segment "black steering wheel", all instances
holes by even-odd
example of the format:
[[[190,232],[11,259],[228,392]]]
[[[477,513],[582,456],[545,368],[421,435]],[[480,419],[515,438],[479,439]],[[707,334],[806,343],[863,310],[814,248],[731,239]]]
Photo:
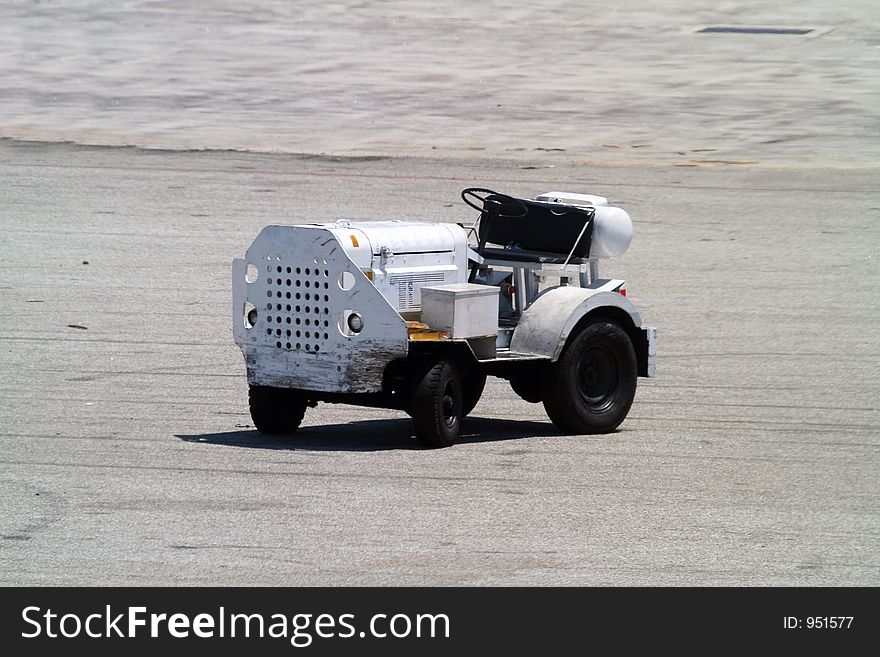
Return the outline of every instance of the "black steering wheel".
[[[481,213],[486,212],[498,217],[507,218],[516,218],[526,216],[529,212],[528,208],[520,199],[488,189],[482,188],[466,188],[461,193],[461,197],[465,204]],[[487,209],[487,204],[496,204],[500,210],[507,203],[513,204],[519,208],[521,212],[517,214],[506,214],[499,212],[494,212]],[[475,201],[482,202],[482,207],[477,205]],[[499,198],[490,198],[492,196]]]

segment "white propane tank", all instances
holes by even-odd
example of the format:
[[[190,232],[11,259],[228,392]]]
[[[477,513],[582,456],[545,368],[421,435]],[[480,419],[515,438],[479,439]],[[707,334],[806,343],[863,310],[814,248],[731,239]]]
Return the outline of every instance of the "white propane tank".
[[[590,259],[600,259],[621,256],[628,248],[632,240],[633,232],[633,227],[631,219],[627,212],[620,208],[609,206],[596,206],[590,253]]]

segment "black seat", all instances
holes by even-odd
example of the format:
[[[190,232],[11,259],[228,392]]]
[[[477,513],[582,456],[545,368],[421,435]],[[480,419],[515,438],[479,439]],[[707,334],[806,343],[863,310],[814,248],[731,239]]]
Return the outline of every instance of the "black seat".
[[[515,199],[499,194],[486,197],[479,225],[479,253],[487,258],[553,264],[563,264],[567,256],[572,252],[571,264],[579,264],[589,257],[593,225],[594,209],[523,199]],[[487,243],[494,244],[502,248],[485,247]]]

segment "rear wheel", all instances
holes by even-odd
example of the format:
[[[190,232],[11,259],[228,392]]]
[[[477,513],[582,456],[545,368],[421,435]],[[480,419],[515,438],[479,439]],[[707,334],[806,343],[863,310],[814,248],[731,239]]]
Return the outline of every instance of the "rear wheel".
[[[450,360],[441,360],[425,371],[418,380],[411,404],[414,430],[417,439],[424,447],[435,448],[451,446],[458,436],[463,412],[463,395],[461,378],[457,367]]]
[[[559,360],[546,368],[544,376],[544,405],[550,419],[564,432],[579,434],[606,433],[615,430],[627,416],[635,395],[637,376],[637,366],[635,352],[628,335],[619,325],[606,321],[599,321],[587,326],[571,340]]]
[[[249,402],[250,412],[255,428],[263,434],[290,434],[297,430],[303,420],[308,401],[301,392],[296,390],[252,385],[249,388]]]

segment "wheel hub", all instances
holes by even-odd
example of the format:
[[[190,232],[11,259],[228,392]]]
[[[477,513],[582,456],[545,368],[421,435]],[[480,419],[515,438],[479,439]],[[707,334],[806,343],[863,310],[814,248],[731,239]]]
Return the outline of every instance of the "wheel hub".
[[[444,424],[450,428],[454,427],[458,419],[456,409],[456,398],[454,389],[450,381],[448,382],[444,389],[441,406]]]
[[[618,364],[612,351],[603,345],[593,345],[583,354],[578,372],[578,392],[580,397],[591,410],[599,412],[608,408],[613,404],[616,396],[620,374]]]

